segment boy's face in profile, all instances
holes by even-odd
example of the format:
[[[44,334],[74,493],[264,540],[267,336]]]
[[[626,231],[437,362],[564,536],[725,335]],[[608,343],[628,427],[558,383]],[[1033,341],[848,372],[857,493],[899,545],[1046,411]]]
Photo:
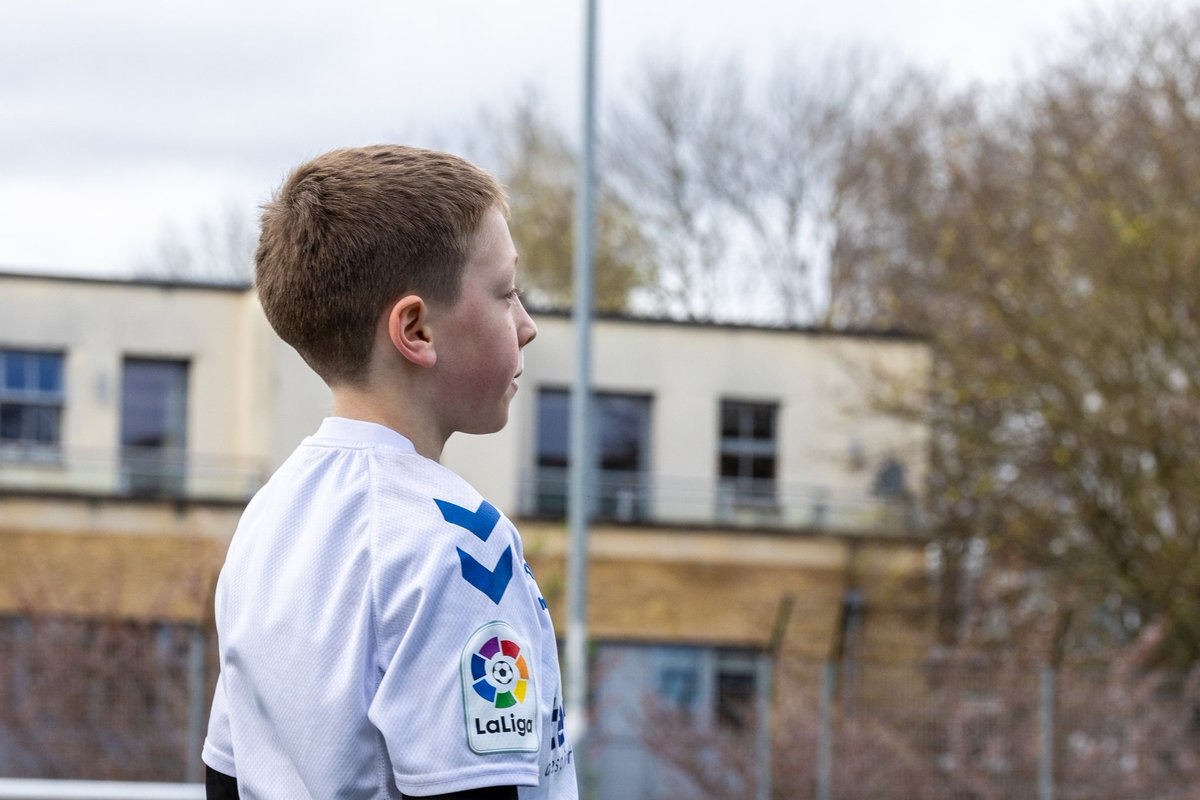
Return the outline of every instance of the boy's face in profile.
[[[453,305],[439,309],[434,318],[434,332],[437,349],[436,371],[438,375],[439,413],[445,432],[488,433],[500,430],[507,423],[509,403],[517,390],[517,379],[523,368],[522,348],[536,336],[537,329],[520,300],[515,283],[517,256],[505,219],[499,209],[492,207],[481,221],[472,255],[465,268],[459,297]]]

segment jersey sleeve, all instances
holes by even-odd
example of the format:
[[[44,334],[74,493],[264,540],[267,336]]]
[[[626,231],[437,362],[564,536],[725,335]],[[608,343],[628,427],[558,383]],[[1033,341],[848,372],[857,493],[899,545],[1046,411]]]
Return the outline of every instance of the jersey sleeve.
[[[542,732],[539,683],[542,678],[538,610],[527,589],[519,539],[511,523],[461,481],[447,483],[391,500],[399,514],[378,513],[373,545],[372,576],[378,646],[377,681],[367,714],[384,739],[399,791],[415,795],[441,794],[490,786],[538,784]]]
[[[226,775],[236,777],[236,769],[233,751],[231,729],[226,694],[222,677],[219,676],[216,685],[207,733],[202,752],[202,760],[211,768]]]

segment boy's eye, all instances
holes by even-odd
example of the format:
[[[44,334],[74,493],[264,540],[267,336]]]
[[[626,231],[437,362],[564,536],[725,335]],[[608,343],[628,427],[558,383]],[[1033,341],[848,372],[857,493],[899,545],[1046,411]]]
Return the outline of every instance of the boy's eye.
[[[524,294],[524,289],[517,287],[513,287],[510,291],[506,293],[505,297],[510,300],[516,300]]]

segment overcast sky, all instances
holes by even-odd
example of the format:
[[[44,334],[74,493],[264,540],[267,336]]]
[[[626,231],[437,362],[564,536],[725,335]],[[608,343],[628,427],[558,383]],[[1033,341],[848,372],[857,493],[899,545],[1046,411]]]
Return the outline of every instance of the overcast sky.
[[[529,85],[539,85],[552,107],[572,126],[579,117],[583,0],[413,0],[287,0],[203,0],[0,0],[0,270],[123,276],[152,253],[168,226],[184,232],[232,207],[250,210],[267,198],[289,168],[303,159],[332,147],[392,140],[431,145],[454,140],[484,106],[500,109]],[[1001,81],[1055,47],[1090,6],[1113,7],[1112,0],[600,0],[600,97],[621,93],[639,59],[667,48],[695,56],[740,54],[753,66],[764,66],[780,48],[824,49],[861,42],[924,65],[947,70],[955,81]],[[1187,0],[1142,0],[1185,6]]]

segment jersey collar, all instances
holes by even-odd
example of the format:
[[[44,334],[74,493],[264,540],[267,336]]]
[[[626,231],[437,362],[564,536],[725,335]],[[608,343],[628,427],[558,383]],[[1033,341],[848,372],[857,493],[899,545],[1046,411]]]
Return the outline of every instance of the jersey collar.
[[[418,451],[409,439],[398,432],[381,424],[342,417],[326,417],[312,439],[328,440],[360,444],[381,445],[395,448],[414,454]]]

